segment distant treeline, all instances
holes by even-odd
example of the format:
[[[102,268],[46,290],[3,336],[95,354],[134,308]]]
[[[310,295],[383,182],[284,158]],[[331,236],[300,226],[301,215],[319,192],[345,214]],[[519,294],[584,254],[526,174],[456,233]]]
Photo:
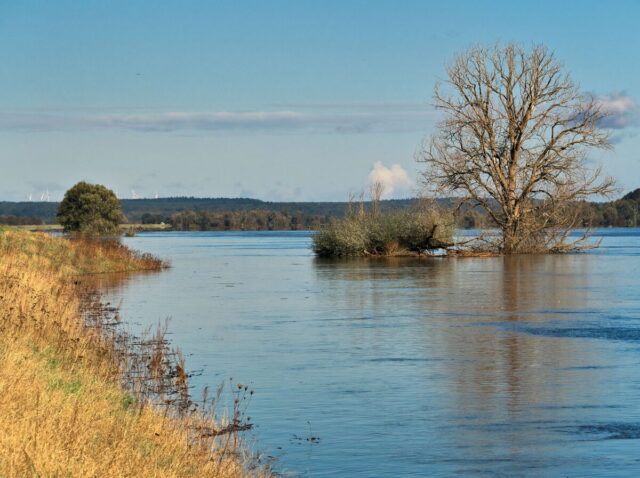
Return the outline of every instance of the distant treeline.
[[[314,230],[330,221],[330,216],[309,215],[301,212],[290,213],[287,211],[254,210],[250,211],[222,211],[218,212],[206,211],[184,211],[175,213],[168,217],[155,213],[144,213],[141,218],[142,224],[152,224],[165,223],[170,225],[175,230]]]
[[[578,209],[578,216],[583,227],[637,227],[640,225],[639,210],[640,204],[639,200],[625,199],[615,201],[606,203],[581,203]]]
[[[127,199],[121,200],[123,210],[129,223],[167,223],[178,229],[240,230],[315,229],[320,225],[329,222],[331,217],[343,217],[349,206],[349,202],[269,202],[245,198],[204,198],[179,197],[152,199]],[[617,200],[603,203],[582,202],[577,204],[574,213],[578,218],[577,225],[585,227],[635,227],[639,225],[640,188]],[[20,217],[15,221],[54,223],[58,204],[53,202],[0,202],[0,217],[7,216]],[[478,209],[466,208],[459,211],[456,216],[458,228],[491,228],[492,224],[486,214]],[[406,210],[412,207],[414,199],[380,201],[380,210],[384,212]],[[453,201],[449,199],[440,199],[438,204],[445,209],[452,207]],[[369,204],[365,202],[364,207],[369,209]]]
[[[19,216],[13,215],[0,215],[0,225],[10,225],[14,226],[19,225],[39,225],[43,224],[42,219],[34,217]]]
[[[568,211],[569,214],[576,214],[576,227],[636,227],[640,226],[640,188],[633,192],[628,194],[621,199],[603,203],[581,202],[576,204],[574,211]],[[456,215],[457,227],[467,229],[482,229],[495,227],[487,214],[480,210],[467,208],[459,211]]]
[[[191,211],[225,212],[240,211],[253,211],[257,210],[279,212],[300,212],[307,215],[324,216],[343,216],[348,206],[348,202],[268,202],[255,199],[243,198],[208,198],[177,197],[173,198],[143,199],[121,199],[122,210],[130,223],[142,223],[142,215],[146,213],[157,214],[168,217],[178,212]],[[36,217],[47,223],[55,223],[55,219],[58,203],[52,202],[6,202],[0,202],[0,214]],[[381,201],[381,210],[385,211],[406,209],[414,200],[406,199],[404,200],[389,200]]]

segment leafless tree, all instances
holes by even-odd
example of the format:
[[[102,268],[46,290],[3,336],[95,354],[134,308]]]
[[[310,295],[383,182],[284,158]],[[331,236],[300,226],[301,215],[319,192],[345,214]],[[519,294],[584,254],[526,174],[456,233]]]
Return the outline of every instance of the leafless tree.
[[[606,116],[592,97],[582,93],[550,51],[542,45],[527,49],[517,45],[509,44],[489,47],[477,46],[458,56],[447,69],[448,81],[435,87],[435,106],[446,114],[429,142],[418,153],[417,160],[426,163],[423,179],[424,184],[435,192],[456,196],[464,203],[484,209],[503,233],[496,245],[502,253],[536,252],[565,250],[576,246],[566,242],[567,232],[576,223],[571,204],[594,195],[606,195],[612,192],[614,181],[611,177],[601,178],[601,168],[589,168],[586,153],[593,148],[610,148],[607,132],[598,128],[598,122]]]
[[[371,209],[371,213],[374,217],[378,215],[380,211],[380,201],[384,192],[385,188],[384,184],[380,181],[374,181],[370,186]]]
[[[365,217],[365,200],[364,202],[365,195],[364,191],[361,191],[359,195],[358,210],[358,217],[361,218],[361,219]]]

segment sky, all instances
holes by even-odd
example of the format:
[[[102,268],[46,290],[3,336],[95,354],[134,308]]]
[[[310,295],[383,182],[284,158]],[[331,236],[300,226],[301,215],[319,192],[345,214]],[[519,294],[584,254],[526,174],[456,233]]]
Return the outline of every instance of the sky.
[[[434,87],[455,55],[477,44],[504,42],[547,45],[584,91],[596,95],[612,115],[607,125],[611,129],[614,151],[594,153],[590,159],[616,178],[622,192],[640,187],[640,40],[638,33],[640,2],[634,1],[410,1],[343,0],[177,1],[64,1],[0,0],[0,200],[39,200],[47,191],[51,200],[60,200],[65,190],[80,180],[105,184],[123,198],[160,196],[245,197],[279,201],[341,201],[379,179],[386,185],[385,197],[413,197],[419,186],[420,165],[414,158],[421,142],[431,134],[440,116],[431,105]]]

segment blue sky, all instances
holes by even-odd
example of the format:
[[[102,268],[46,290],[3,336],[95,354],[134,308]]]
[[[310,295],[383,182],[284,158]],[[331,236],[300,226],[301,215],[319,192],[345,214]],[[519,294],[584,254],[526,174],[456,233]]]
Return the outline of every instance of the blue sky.
[[[475,44],[500,42],[543,43],[554,51],[583,89],[609,101],[621,116],[614,131],[615,151],[593,155],[626,191],[640,186],[640,140],[637,102],[640,98],[640,37],[637,33],[640,2],[552,1],[303,1],[59,1],[0,0],[0,165],[0,199],[22,200],[49,190],[52,199],[60,199],[65,189],[79,180],[98,182],[118,190],[119,196],[141,195],[248,196],[271,200],[339,200],[366,187],[371,175],[389,180],[391,196],[410,196],[420,168],[413,159],[420,140],[431,132],[439,115],[429,106],[435,82],[444,77],[444,67],[455,54]]]

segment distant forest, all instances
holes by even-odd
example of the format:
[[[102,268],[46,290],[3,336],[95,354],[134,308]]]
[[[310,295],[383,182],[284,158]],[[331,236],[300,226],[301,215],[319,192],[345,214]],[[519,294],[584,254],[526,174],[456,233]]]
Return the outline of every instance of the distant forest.
[[[142,214],[142,224],[155,224],[163,222],[171,225],[174,230],[314,230],[329,222],[331,216],[310,215],[299,212],[291,214],[287,211],[261,210],[243,211],[222,211],[218,212],[206,211],[185,211],[173,214],[167,218],[151,213]]]
[[[328,222],[334,217],[343,217],[349,206],[349,202],[270,202],[245,198],[201,198],[178,197],[153,199],[121,199],[122,208],[129,223],[155,224],[160,223],[170,224],[175,230],[313,230]],[[600,203],[585,202],[577,203],[573,213],[577,215],[579,225],[585,227],[635,227],[639,226],[640,188],[617,200]],[[0,202],[0,224],[54,224],[58,203],[53,202]],[[491,220],[481,210],[470,208],[463,208],[457,212],[457,223],[459,228],[492,228]],[[380,207],[381,211],[401,210],[411,208],[415,200],[381,200]],[[453,207],[452,199],[441,199],[440,203],[443,208]],[[369,204],[365,202],[363,207],[368,208]]]
[[[192,212],[223,213],[234,214],[242,212],[258,216],[265,212],[300,218],[300,214],[307,216],[306,221],[310,221],[310,216],[314,216],[314,221],[325,221],[330,217],[342,217],[349,206],[347,202],[270,202],[246,198],[206,198],[177,197],[173,198],[143,199],[121,199],[122,209],[129,223],[156,223],[161,222],[170,223],[170,218],[177,213]],[[5,202],[0,202],[0,215],[8,215],[37,218],[48,224],[54,224],[58,203],[52,202]],[[381,201],[381,210],[399,210],[409,208],[413,202],[410,198],[403,200],[389,200]],[[179,216],[176,221],[180,222]]]
[[[10,225],[14,226],[19,225],[39,225],[43,224],[43,220],[39,218],[33,217],[22,216],[10,215],[0,215],[0,225]]]

